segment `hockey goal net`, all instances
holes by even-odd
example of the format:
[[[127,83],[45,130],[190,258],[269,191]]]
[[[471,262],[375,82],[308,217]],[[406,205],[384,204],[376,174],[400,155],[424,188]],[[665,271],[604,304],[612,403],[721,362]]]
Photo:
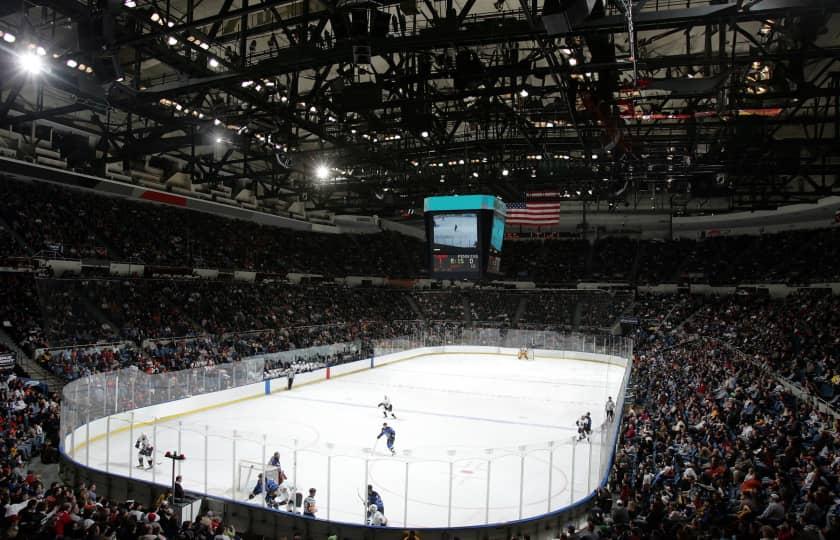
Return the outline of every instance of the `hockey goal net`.
[[[527,347],[521,347],[517,354],[517,360],[534,360],[534,354],[533,350]]]
[[[280,477],[282,472],[278,467],[260,463],[259,461],[240,460],[238,465],[237,478],[237,489],[238,495],[242,498],[247,498],[254,490],[259,480],[259,475],[265,471],[266,476],[266,480],[271,479],[278,485],[282,483]]]

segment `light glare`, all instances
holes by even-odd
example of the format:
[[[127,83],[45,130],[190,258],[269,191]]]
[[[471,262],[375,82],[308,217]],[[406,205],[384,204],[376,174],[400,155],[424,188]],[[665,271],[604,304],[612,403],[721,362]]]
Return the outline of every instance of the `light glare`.
[[[20,56],[18,60],[20,67],[30,74],[38,74],[43,70],[44,66],[42,58],[32,53],[27,53]]]

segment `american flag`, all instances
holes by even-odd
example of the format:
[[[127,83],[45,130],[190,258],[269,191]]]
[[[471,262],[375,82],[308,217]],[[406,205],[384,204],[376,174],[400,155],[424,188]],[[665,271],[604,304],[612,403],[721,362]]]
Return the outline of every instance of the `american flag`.
[[[560,209],[560,202],[519,202],[515,203],[506,203],[507,213],[506,222],[508,225],[541,226],[555,225],[559,223]]]

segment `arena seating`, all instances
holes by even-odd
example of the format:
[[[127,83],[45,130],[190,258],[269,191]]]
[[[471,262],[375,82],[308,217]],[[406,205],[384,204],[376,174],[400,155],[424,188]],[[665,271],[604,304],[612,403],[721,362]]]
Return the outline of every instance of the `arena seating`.
[[[0,197],[5,202],[0,210],[0,219],[24,240],[32,253],[46,252],[69,258],[96,258],[120,261],[138,261],[150,265],[199,267],[252,270],[271,273],[306,272],[334,276],[357,275],[398,277],[417,275],[422,269],[422,244],[417,240],[390,232],[368,235],[339,235],[299,232],[226,219],[198,212],[104,196],[35,182],[27,183],[0,179]]]
[[[138,261],[151,265],[240,269],[283,274],[299,272],[336,276],[358,275],[367,276],[412,277],[424,275],[424,247],[420,241],[391,232],[369,235],[334,235],[298,232],[225,219],[198,212],[104,196],[41,183],[0,179],[0,196],[5,201],[0,211],[0,239],[6,236],[0,256],[28,256],[35,253],[48,253],[67,258],[96,258],[117,261]],[[815,283],[840,280],[840,227],[817,230],[792,231],[756,236],[721,236],[699,240],[640,240],[624,237],[606,237],[591,243],[581,239],[506,241],[501,268],[507,278],[531,280],[540,283],[568,284],[583,281],[625,282],[630,284],[687,283],[731,284],[756,282]]]
[[[507,326],[535,326],[591,332],[621,327],[636,337],[632,407],[622,420],[622,441],[608,487],[601,491],[587,527],[605,539],[654,538],[839,538],[840,421],[815,406],[840,405],[840,298],[818,287],[778,298],[744,288],[726,296],[632,293],[630,288],[597,292],[567,288],[516,290],[488,288],[405,291],[379,287],[346,287],[330,282],[296,285],[284,282],[90,277],[59,279],[27,272],[0,272],[4,301],[0,308],[3,331],[45,368],[65,380],[130,366],[153,373],[235,361],[256,354],[401,335],[404,320],[421,318],[442,343],[476,321]],[[263,272],[316,271],[326,276],[364,275],[417,276],[422,266],[422,244],[391,234],[338,237],[270,229],[196,214],[41,185],[21,185],[2,180],[0,194],[9,202],[0,207],[0,257],[18,257],[45,250],[71,258],[138,259],[151,264],[251,269]],[[750,236],[664,241],[605,238],[597,241],[555,240],[506,243],[503,267],[508,276],[566,285],[586,280],[633,284],[698,283],[735,285],[753,282],[818,283],[840,280],[840,228]],[[58,428],[57,396],[15,377],[0,376],[0,402],[6,414],[0,419],[0,497],[6,510],[0,529],[29,538],[50,537],[68,526],[71,537],[93,537],[111,527],[131,539],[159,529],[169,537],[181,537],[165,505],[147,508],[97,499],[93,486],[44,486],[26,467],[32,458],[54,459]],[[187,526],[195,538],[225,526],[207,515]],[[307,371],[330,359],[321,357],[292,367]],[[593,538],[594,532],[583,530],[562,538]]]
[[[837,452],[840,424],[772,381],[778,375],[812,393],[836,401],[840,391],[838,299],[818,289],[775,300],[759,294],[712,297],[669,295],[588,294],[580,291],[533,294],[516,291],[445,291],[410,296],[431,320],[442,314],[459,314],[459,321],[429,323],[441,336],[454,335],[465,325],[464,300],[472,312],[503,318],[524,301],[523,317],[568,322],[577,304],[612,321],[623,311],[639,319],[633,381],[636,399],[622,426],[623,439],[608,489],[600,492],[589,525],[604,538],[714,538],[735,534],[746,538],[789,532],[803,536],[821,527],[825,539],[838,532],[836,503],[840,462]],[[161,310],[161,320],[143,330],[153,332],[166,326],[168,317],[193,321],[201,337],[177,340],[157,339],[142,347],[137,342],[117,347],[105,346],[45,352],[42,363],[68,380],[89,373],[133,365],[150,373],[229,361],[258,353],[335,342],[400,334],[396,314],[412,311],[407,298],[397,305],[394,297],[407,294],[385,289],[333,289],[318,297],[317,289],[276,283],[258,284],[215,282],[136,280],[49,280],[48,289],[30,277],[3,275],[6,286],[18,292],[3,318],[14,315],[15,337],[26,336],[32,323],[37,333],[39,311],[30,307],[44,300],[37,290],[70,291],[103,298],[101,309],[119,328],[145,328],[134,322],[150,315],[138,307],[168,298],[184,311]],[[34,496],[43,513],[53,509],[49,494],[59,491],[69,498],[68,488],[38,489],[36,478],[25,475],[25,458],[4,481],[11,488],[8,509]],[[0,449],[0,458],[7,463],[40,452],[31,436]],[[104,528],[106,512],[90,513],[82,506],[65,510]],[[259,332],[244,332],[243,307],[254,304],[254,320],[266,326]],[[37,528],[30,513],[21,507],[15,526]],[[45,441],[56,437],[57,419],[42,425]],[[213,304],[225,304],[204,321],[192,319]],[[26,390],[24,402],[46,400],[36,388]],[[88,487],[76,486],[76,501],[88,496]],[[142,513],[166,514],[166,508],[145,508]],[[299,322],[334,323],[321,326],[289,326]],[[355,316],[370,320],[366,323],[342,324]],[[205,333],[210,330],[234,330],[225,336]],[[75,324],[64,324],[57,331],[77,331]],[[305,301],[307,309],[288,310]],[[314,321],[310,319],[312,309],[320,313]],[[108,511],[120,514],[117,504]],[[781,503],[782,519],[775,514]]]
[[[609,491],[600,494],[602,511],[613,523],[601,538],[831,538],[840,533],[840,515],[836,501],[838,473],[837,446],[838,421],[787,393],[760,365],[721,346],[719,342],[701,339],[668,345],[655,338],[639,349],[634,374],[637,402],[624,419],[622,445],[617,456]],[[601,515],[595,514],[589,523],[602,523]]]

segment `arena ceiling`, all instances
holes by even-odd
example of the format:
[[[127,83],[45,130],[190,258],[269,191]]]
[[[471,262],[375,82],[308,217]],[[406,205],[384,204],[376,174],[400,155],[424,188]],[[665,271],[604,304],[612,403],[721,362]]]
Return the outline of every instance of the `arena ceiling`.
[[[182,170],[193,184],[220,184],[266,197],[309,200],[324,209],[383,213],[411,211],[429,193],[489,192],[517,201],[528,191],[547,191],[608,206],[636,205],[654,196],[667,199],[672,210],[702,208],[704,201],[723,197],[732,209],[766,208],[839,194],[840,140],[840,2],[827,0],[385,0],[32,0],[1,3],[0,125],[27,133],[35,120],[75,136],[57,142],[75,169],[102,174],[110,161],[133,166],[150,160],[169,175]],[[25,63],[36,56],[44,64],[36,70]]]

